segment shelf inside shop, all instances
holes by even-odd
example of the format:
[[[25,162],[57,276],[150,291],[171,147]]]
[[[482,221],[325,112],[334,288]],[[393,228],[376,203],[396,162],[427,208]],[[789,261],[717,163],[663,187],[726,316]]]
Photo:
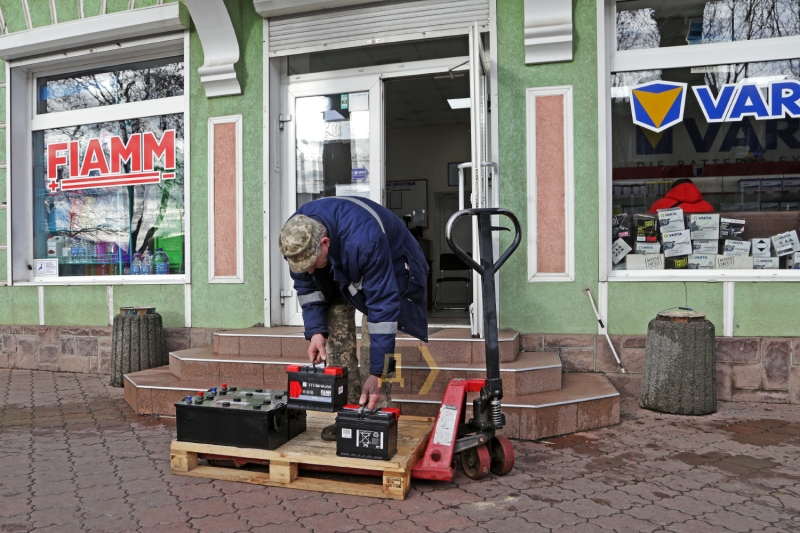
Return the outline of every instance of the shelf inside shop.
[[[120,259],[119,255],[71,255],[69,256],[61,256],[57,258],[60,265],[61,264],[115,264],[120,263]]]

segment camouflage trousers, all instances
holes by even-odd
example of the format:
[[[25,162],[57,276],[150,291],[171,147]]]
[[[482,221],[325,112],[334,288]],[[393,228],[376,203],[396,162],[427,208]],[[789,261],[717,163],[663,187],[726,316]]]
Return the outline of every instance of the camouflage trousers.
[[[362,319],[362,337],[360,350],[362,361],[360,371],[357,350],[355,316],[355,308],[343,298],[341,298],[329,303],[327,311],[328,338],[326,343],[327,361],[328,365],[348,367],[348,402],[352,404],[359,404],[362,388],[362,384],[369,376],[370,363],[369,359],[370,347],[370,341],[366,314]],[[392,407],[391,392],[391,382],[381,379],[382,396],[378,408]]]

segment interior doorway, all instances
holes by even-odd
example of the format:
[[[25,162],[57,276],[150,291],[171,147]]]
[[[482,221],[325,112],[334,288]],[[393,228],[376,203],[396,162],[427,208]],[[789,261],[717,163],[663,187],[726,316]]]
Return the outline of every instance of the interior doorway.
[[[385,168],[386,190],[385,205],[403,219],[418,239],[431,268],[429,299],[429,323],[434,326],[469,326],[469,305],[473,299],[472,286],[476,281],[467,267],[459,260],[453,261],[452,252],[445,242],[445,226],[450,216],[459,209],[458,165],[471,160],[470,105],[470,78],[468,72],[443,72],[431,75],[384,79]],[[472,248],[470,223],[463,219],[455,227],[455,238],[464,250],[470,252]],[[470,208],[470,172],[466,170],[464,202]]]

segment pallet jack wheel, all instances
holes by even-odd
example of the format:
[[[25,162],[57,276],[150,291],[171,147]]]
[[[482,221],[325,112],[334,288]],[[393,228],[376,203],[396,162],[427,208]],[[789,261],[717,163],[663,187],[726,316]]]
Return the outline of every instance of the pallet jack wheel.
[[[462,466],[468,477],[474,480],[482,479],[489,473],[491,465],[491,455],[486,445],[480,445],[461,452],[461,460]]]
[[[514,468],[515,458],[512,444],[509,439],[504,436],[497,436],[492,440],[491,463],[491,472],[496,475],[503,476],[507,474]]]

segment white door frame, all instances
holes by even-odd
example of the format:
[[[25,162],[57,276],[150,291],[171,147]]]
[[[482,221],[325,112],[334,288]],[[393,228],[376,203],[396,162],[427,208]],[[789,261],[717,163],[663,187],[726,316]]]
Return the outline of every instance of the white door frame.
[[[311,96],[341,93],[354,93],[369,92],[369,101],[370,199],[381,203],[384,186],[384,178],[382,144],[383,110],[382,85],[380,77],[376,75],[355,77],[338,78],[300,83],[291,83],[282,87],[282,115],[293,119],[285,122],[282,132],[282,158],[285,163],[282,167],[281,178],[284,183],[282,203],[282,220],[287,218],[297,210],[296,187],[296,99]],[[295,291],[291,288],[293,283],[289,273],[288,266],[284,265],[282,273],[282,287],[284,314],[284,325],[302,325],[302,315]]]
[[[264,323],[268,326],[285,325],[281,293],[281,288],[287,286],[283,275],[279,276],[279,282],[273,282],[272,274],[279,265],[283,266],[283,260],[275,257],[278,253],[272,233],[277,232],[274,213],[283,209],[287,193],[285,183],[275,184],[271,182],[277,179],[284,180],[286,166],[290,164],[294,173],[294,154],[288,154],[287,143],[283,139],[293,138],[294,130],[288,133],[290,122],[285,123],[284,130],[279,130],[278,126],[286,91],[291,87],[313,81],[336,80],[343,81],[349,78],[367,78],[377,75],[380,80],[394,78],[448,72],[463,72],[471,70],[468,56],[378,66],[293,76],[277,73],[281,70],[273,64],[287,58],[270,58],[269,53],[269,41],[268,24],[266,18],[263,23],[264,35],[263,53],[264,59],[263,88],[264,92],[263,185],[264,227]],[[499,157],[498,125],[497,70],[496,6],[494,1],[490,1],[491,15],[489,34],[491,46],[489,52],[490,69],[486,74],[488,78],[492,112],[488,123],[490,160],[497,161]],[[491,187],[493,205],[499,202],[499,182],[495,177]],[[376,153],[381,159],[381,181],[386,181],[383,166],[383,144]],[[380,130],[381,144],[385,136],[381,118]],[[380,88],[380,100],[383,107],[382,82]],[[500,241],[495,235],[495,249]]]

